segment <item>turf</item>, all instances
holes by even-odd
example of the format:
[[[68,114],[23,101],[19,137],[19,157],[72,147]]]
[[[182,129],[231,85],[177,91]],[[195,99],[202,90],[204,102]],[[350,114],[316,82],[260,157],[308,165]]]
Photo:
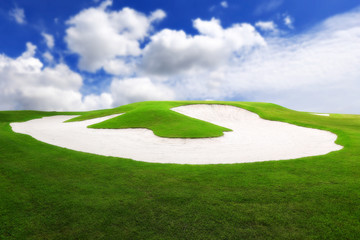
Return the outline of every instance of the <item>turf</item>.
[[[95,124],[88,126],[91,128],[100,128],[104,129],[108,128],[112,129],[131,128],[146,128],[153,131],[155,135],[162,137],[175,138],[194,138],[215,137],[222,136],[224,131],[231,131],[231,129],[215,125],[211,123],[192,118],[170,110],[170,108],[180,106],[185,104],[189,104],[189,102],[142,102],[140,103],[136,103],[109,110],[104,110],[100,112],[91,112],[70,120],[68,121],[76,121],[90,119],[95,117],[104,116],[116,113],[125,113],[117,117]]]
[[[299,125],[329,130],[339,135],[336,143],[344,146],[343,150],[320,156],[303,158],[294,160],[222,165],[187,165],[143,163],[127,159],[100,156],[68,150],[37,141],[29,136],[12,132],[8,122],[22,121],[61,113],[25,111],[0,113],[0,239],[358,239],[360,232],[360,116],[333,114],[329,117],[319,116],[293,111],[273,104],[229,102],[229,104],[241,107],[257,113],[263,118],[287,122]],[[119,111],[115,110],[82,113],[84,118]]]

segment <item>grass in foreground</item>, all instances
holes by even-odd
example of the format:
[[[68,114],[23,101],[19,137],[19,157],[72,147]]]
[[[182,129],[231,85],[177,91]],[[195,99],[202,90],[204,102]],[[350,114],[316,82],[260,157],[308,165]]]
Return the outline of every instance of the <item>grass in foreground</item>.
[[[330,130],[339,135],[337,143],[346,147],[342,150],[322,156],[283,161],[225,165],[181,165],[144,163],[131,160],[100,156],[68,150],[40,142],[26,135],[12,133],[9,122],[26,120],[59,113],[51,113],[27,111],[13,112],[0,112],[0,239],[357,239],[360,234],[360,115],[333,115],[326,117],[293,111],[273,104],[231,102],[230,104],[254,111],[264,118],[288,122],[304,126]],[[104,110],[89,114],[107,114]]]

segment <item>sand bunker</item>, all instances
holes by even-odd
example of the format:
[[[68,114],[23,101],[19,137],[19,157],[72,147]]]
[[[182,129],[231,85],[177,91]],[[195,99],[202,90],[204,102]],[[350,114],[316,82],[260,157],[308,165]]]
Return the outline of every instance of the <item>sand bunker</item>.
[[[312,113],[310,114],[321,116],[330,116],[330,114],[326,113]]]
[[[334,151],[342,149],[342,146],[335,144],[336,135],[327,131],[302,127],[280,122],[261,119],[258,115],[240,108],[226,105],[213,105],[201,104],[178,107],[171,109],[180,113],[232,129],[232,132],[225,132],[223,137],[196,139],[174,139],[158,137],[154,135],[152,131],[145,129],[90,129],[86,126],[114,117],[110,116],[79,122],[62,123],[75,116],[55,116],[36,119],[21,123],[11,123],[13,131],[30,135],[41,141],[66,148],[101,155],[128,158],[141,161],[159,163],[198,164],[214,164],[237,163],[291,159],[309,156],[322,155]]]

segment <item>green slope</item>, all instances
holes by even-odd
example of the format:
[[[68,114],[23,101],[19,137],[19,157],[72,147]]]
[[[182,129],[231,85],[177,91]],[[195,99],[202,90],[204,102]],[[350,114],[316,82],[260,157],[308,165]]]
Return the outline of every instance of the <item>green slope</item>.
[[[113,129],[128,128],[146,128],[152,130],[154,134],[161,137],[176,138],[194,138],[215,137],[222,136],[224,131],[231,131],[230,129],[216,125],[186,116],[169,109],[171,108],[183,105],[185,102],[142,102],[128,105],[114,109],[101,112],[101,115],[118,113],[126,113],[119,116],[94,125],[88,126],[91,128],[109,128]],[[100,116],[95,112],[70,120],[73,121],[81,119],[87,119]]]
[[[193,138],[216,137],[222,136],[224,131],[232,131],[230,129],[186,116],[171,110],[171,108],[192,104],[229,104],[235,106],[251,109],[253,105],[265,106],[269,105],[274,109],[283,109],[280,106],[266,103],[239,103],[235,102],[203,101],[160,101],[150,102],[139,102],[118,107],[118,108],[93,111],[84,113],[79,116],[69,120],[66,122],[81,121],[116,114],[123,113],[122,115],[99,123],[88,126],[89,128],[108,129],[137,128],[146,128],[153,131],[155,135],[162,137],[175,138]]]
[[[9,123],[62,113],[34,112],[35,111],[0,112],[0,239],[357,239],[360,234],[360,116],[333,114],[329,117],[319,116],[294,111],[272,104],[231,102],[229,104],[250,110],[267,119],[284,121],[304,126],[326,129],[339,135],[337,143],[345,146],[343,150],[320,156],[303,158],[294,160],[222,165],[195,165],[155,164],[139,162],[127,159],[100,156],[68,150],[37,141],[29,136],[12,132]],[[119,109],[82,113],[82,119],[107,115]],[[121,107],[121,111],[130,111],[134,106],[129,105]],[[177,102],[173,104],[185,104]]]

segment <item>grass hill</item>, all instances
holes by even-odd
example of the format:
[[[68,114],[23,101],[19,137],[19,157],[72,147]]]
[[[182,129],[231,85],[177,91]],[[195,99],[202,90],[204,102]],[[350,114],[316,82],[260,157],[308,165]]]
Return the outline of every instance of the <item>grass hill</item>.
[[[360,115],[332,114],[328,117],[290,110],[277,105],[264,103],[226,102],[140,102],[112,109],[78,113],[41,112],[37,111],[0,111],[0,239],[357,239],[360,234]],[[178,114],[174,114],[168,109],[178,106],[197,103],[229,104],[255,112],[265,119],[288,122],[297,125],[328,130],[338,135],[337,143],[344,146],[342,150],[325,155],[284,161],[274,161],[242,164],[202,165],[153,164],[118,158],[101,156],[64,149],[38,141],[29,136],[12,132],[9,123],[24,121],[45,116],[64,114],[80,114],[73,122],[118,113],[125,113],[117,118],[100,123],[92,127],[109,128],[143,127],[153,130],[156,135],[167,137],[205,137],[222,135],[228,129]],[[196,133],[190,125],[195,125],[202,130]]]

